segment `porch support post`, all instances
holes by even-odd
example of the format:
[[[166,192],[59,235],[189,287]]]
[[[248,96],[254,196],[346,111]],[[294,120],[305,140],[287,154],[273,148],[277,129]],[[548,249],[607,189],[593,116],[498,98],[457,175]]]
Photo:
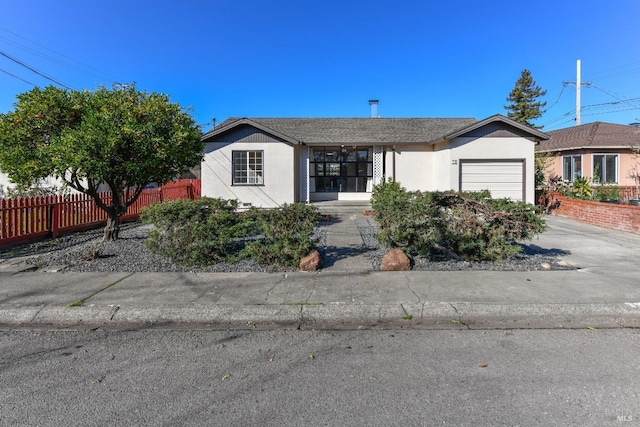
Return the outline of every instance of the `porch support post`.
[[[300,148],[299,179],[299,196],[300,202],[310,202],[309,185],[309,147],[305,145]]]
[[[384,155],[382,146],[373,146],[373,177],[374,185],[378,185],[382,183],[384,179],[383,156]]]

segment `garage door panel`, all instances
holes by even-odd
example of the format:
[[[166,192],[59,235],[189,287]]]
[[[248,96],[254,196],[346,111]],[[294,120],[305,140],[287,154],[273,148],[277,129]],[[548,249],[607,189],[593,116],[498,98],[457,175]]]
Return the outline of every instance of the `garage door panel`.
[[[516,200],[523,200],[523,161],[495,162],[496,161],[476,162],[463,162],[461,164],[461,181],[460,186],[462,191],[481,191],[487,189],[491,192],[492,197],[497,198],[503,198],[507,197]]]
[[[487,189],[494,191],[494,190],[505,191],[511,191],[516,190],[520,192],[522,191],[522,185],[517,186],[511,183],[501,183],[489,182],[487,183],[476,183],[468,184],[462,189],[465,191],[478,191],[482,190]]]
[[[522,183],[522,173],[518,174],[465,174],[464,177],[466,182],[470,182],[501,183],[509,183],[518,182]]]
[[[507,163],[503,164],[497,163],[463,163],[465,173],[490,174],[488,173],[503,174],[513,174],[522,175],[522,163],[515,164]]]

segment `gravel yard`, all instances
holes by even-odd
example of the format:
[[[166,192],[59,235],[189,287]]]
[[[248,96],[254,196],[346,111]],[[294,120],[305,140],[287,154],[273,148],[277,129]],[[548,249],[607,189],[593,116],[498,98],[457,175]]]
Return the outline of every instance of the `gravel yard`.
[[[51,268],[56,267],[75,272],[179,272],[183,271],[202,272],[270,272],[287,271],[286,268],[259,265],[247,259],[237,263],[220,263],[200,268],[182,268],[165,257],[152,254],[143,243],[152,226],[134,222],[121,225],[120,240],[112,242],[100,243],[103,233],[101,229],[75,233],[55,239],[50,239],[0,250],[0,261],[18,257],[24,257],[23,262],[34,266]],[[518,255],[508,260],[496,262],[470,262],[449,260],[435,262],[418,256],[414,260],[413,270],[491,270],[522,271],[543,270],[545,265],[553,270],[570,269],[574,268],[559,261],[560,253],[544,250],[530,243],[523,246],[523,251]],[[374,270],[378,270],[386,249],[380,248],[374,236],[377,231],[374,225],[359,224],[358,228],[368,251]],[[326,231],[322,224],[316,230],[316,236],[321,253],[326,241]]]

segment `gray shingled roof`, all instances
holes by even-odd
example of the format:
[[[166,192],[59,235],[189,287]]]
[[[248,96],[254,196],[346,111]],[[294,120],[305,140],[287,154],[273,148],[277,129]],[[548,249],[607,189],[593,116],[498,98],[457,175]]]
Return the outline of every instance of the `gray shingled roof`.
[[[477,123],[477,119],[469,118],[252,118],[246,119],[232,118],[226,120],[213,130],[204,135],[203,140],[216,134],[224,132],[226,128],[230,129],[238,121],[247,120],[295,140],[300,143],[311,144],[391,144],[424,143],[433,141]]]
[[[625,147],[638,146],[640,143],[640,129],[634,126],[600,122],[591,123],[547,132],[551,138],[541,142],[537,148],[538,151],[557,151],[587,148]]]

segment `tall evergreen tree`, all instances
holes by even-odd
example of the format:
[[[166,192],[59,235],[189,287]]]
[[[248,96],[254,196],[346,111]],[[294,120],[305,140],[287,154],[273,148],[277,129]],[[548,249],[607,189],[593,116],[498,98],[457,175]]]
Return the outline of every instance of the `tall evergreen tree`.
[[[546,90],[542,90],[536,83],[528,69],[524,69],[515,84],[515,86],[506,99],[510,104],[504,106],[508,113],[509,118],[537,129],[542,127],[534,125],[532,121],[538,118],[543,114],[541,110],[546,104],[546,102],[540,102],[538,99],[546,94]]]

